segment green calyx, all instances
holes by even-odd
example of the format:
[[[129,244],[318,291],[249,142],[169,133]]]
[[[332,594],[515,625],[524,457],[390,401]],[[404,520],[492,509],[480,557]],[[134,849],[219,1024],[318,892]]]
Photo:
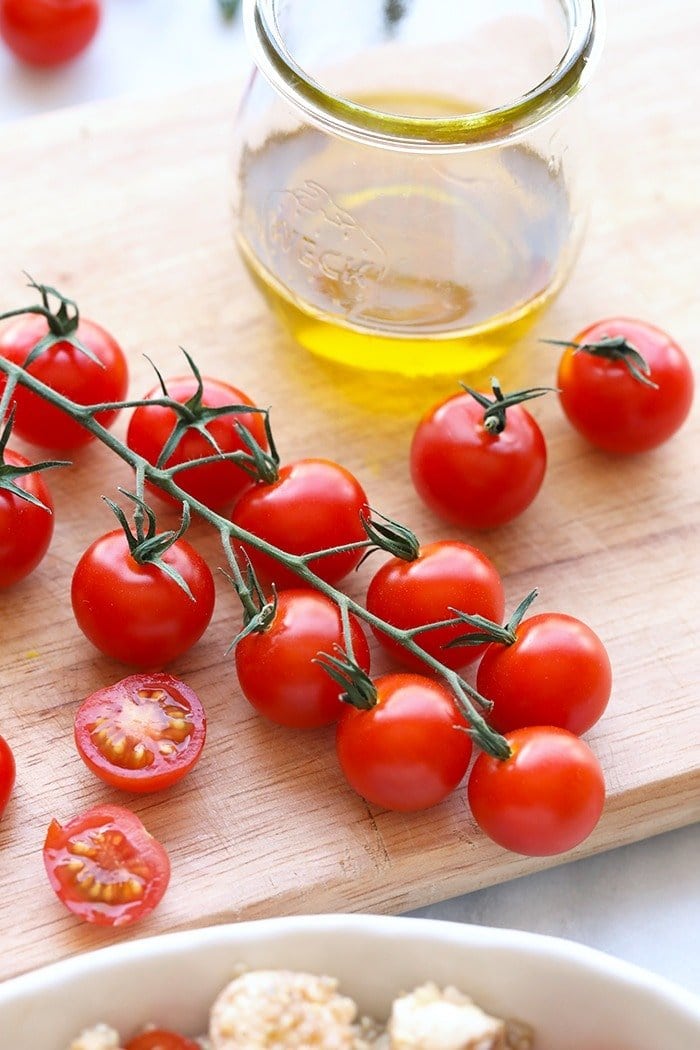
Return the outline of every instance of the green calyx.
[[[29,277],[29,286],[40,293],[41,303],[17,309],[0,314],[0,320],[31,314],[43,316],[47,322],[50,331],[34,346],[22,366],[26,369],[44,352],[59,343],[67,342],[101,368],[105,368],[103,362],[86,346],[77,337],[80,316],[77,304],[54,288],[47,285],[39,284]],[[51,296],[58,301],[56,306],[51,306]]]
[[[504,626],[500,625],[477,614],[468,614],[456,609],[450,608],[456,621],[476,629],[447,642],[444,648],[453,648],[465,646],[473,646],[495,642],[505,645],[512,645],[517,639],[516,631],[528,609],[538,595],[538,589],[533,589],[520,603]]]
[[[203,405],[203,381],[200,371],[191,356],[181,347],[196,382],[195,393],[185,402],[181,403],[170,397],[164,378],[154,363],[148,359],[155,372],[164,397],[177,418],[175,424],[162,449],[156,467],[162,468],[178,446],[187,431],[197,430],[211,447],[213,457],[234,462],[256,480],[272,483],[278,479],[279,458],[269,422],[269,411],[250,405],[232,404],[215,407]],[[235,429],[248,450],[229,453],[223,453],[207,425],[218,417],[233,414],[262,414],[269,448],[269,452],[262,448],[248,429],[238,421]],[[196,466],[197,460],[182,466]]]
[[[108,497],[102,497],[114,513],[123,529],[132,558],[139,564],[152,564],[173,580],[188,596],[191,600],[196,601],[190,587],[176,568],[164,560],[164,555],[183,536],[190,524],[190,507],[183,501],[181,522],[178,530],[170,530],[158,533],[155,513],[141,497],[120,488],[119,491],[134,503],[134,524],[132,528],[122,508]]]
[[[339,647],[336,647],[337,656],[320,652],[314,661],[343,689],[338,699],[360,710],[370,710],[377,705],[377,692],[373,682],[367,673]]]
[[[583,352],[601,358],[616,362],[620,362],[626,367],[633,378],[640,383],[653,389],[658,389],[658,385],[650,377],[650,368],[646,360],[637,348],[623,336],[606,336],[599,340],[588,343],[580,343],[557,340],[543,340],[548,344],[566,347],[574,349],[575,353]]]
[[[70,461],[60,461],[56,460],[44,461],[23,466],[6,463],[5,455],[12,430],[15,412],[13,408],[0,433],[0,488],[25,501],[52,514],[51,509],[35,496],[16,483],[17,479],[26,476],[54,467],[71,466]]]
[[[499,434],[504,430],[507,424],[507,409],[528,400],[542,396],[549,392],[553,392],[554,388],[544,387],[531,388],[503,395],[498,379],[492,378],[491,382],[493,394],[493,399],[482,393],[460,382],[460,386],[476,400],[484,409],[483,426],[490,434]]]
[[[357,568],[375,551],[382,550],[405,561],[414,561],[419,557],[420,545],[418,538],[409,528],[395,521],[373,509],[369,508],[369,515],[364,510],[360,514],[361,523],[370,542],[369,547],[358,564]]]

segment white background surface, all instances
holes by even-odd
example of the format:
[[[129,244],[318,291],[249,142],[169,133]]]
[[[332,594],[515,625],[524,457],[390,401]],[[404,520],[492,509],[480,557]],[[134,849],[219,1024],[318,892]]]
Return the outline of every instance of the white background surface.
[[[644,966],[700,994],[700,828],[695,826],[534,875],[421,910],[415,914],[490,925],[507,926],[568,937]],[[89,51],[71,65],[52,72],[36,72],[23,68],[0,46],[0,134],[11,135],[13,120],[55,108],[106,97],[166,93],[191,83],[224,77],[246,69],[248,60],[239,17],[232,25],[221,20],[215,0],[106,0],[103,24]]]

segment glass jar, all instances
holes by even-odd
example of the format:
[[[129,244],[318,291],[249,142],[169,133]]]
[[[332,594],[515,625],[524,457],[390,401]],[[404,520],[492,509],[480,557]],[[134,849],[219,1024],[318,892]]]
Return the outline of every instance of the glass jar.
[[[567,278],[581,240],[587,203],[582,177],[587,143],[582,135],[580,105],[575,100],[587,79],[600,43],[599,2],[585,0],[245,0],[245,32],[257,67],[245,93],[236,124],[234,198],[237,243],[254,281],[297,341],[314,353],[359,368],[417,376],[472,372],[487,366],[518,340]]]

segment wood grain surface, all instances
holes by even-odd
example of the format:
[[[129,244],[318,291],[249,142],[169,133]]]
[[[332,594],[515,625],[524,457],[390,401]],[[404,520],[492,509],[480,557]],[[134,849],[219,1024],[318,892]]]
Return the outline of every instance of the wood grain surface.
[[[283,459],[318,453],[337,458],[361,477],[373,505],[412,526],[424,540],[450,534],[481,545],[505,576],[509,610],[534,585],[542,592],[537,608],[567,611],[590,623],[610,648],[615,689],[606,717],[587,737],[605,767],[610,799],[599,827],[584,845],[567,856],[535,861],[508,854],[484,839],[469,817],[462,789],[433,811],[410,817],[369,807],[345,787],[335,761],[332,730],[297,734],[261,722],[239,693],[230,657],[222,655],[240,623],[236,600],[220,577],[214,622],[202,642],[170,669],[198,690],[208,710],[209,738],[201,762],[189,778],[168,793],[132,799],[106,788],[83,767],[74,749],[71,723],[80,698],[129,672],[96,654],[74,625],[68,597],[72,569],[88,542],[113,525],[100,496],[130,483],[129,470],[103,448],[91,447],[78,456],[73,469],[52,475],[57,531],[50,552],[36,574],[0,597],[0,731],[12,744],[18,763],[17,789],[0,826],[0,978],[119,939],[234,919],[327,910],[402,911],[693,822],[700,818],[700,666],[697,625],[700,621],[700,422],[697,411],[670,444],[642,458],[615,459],[588,448],[567,425],[553,397],[532,404],[549,440],[548,476],[536,503],[518,522],[483,537],[445,529],[420,505],[409,484],[406,452],[418,413],[454,387],[453,380],[411,386],[352,375],[316,360],[290,343],[253,291],[235,252],[228,212],[229,148],[238,87],[234,83],[194,89],[175,97],[99,104],[3,127],[0,143],[0,310],[26,301],[22,269],[77,298],[84,313],[112,331],[128,352],[134,396],[151,384],[146,353],[167,373],[181,371],[181,345],[209,372],[231,380],[271,409]],[[563,294],[535,330],[498,368],[503,385],[553,382],[556,355],[537,336],[571,337],[590,320],[616,313],[640,316],[669,329],[698,363],[700,326],[697,292],[700,146],[695,44],[700,37],[700,7],[680,0],[652,6],[617,0],[610,4],[607,48],[591,89],[594,210],[583,254]],[[102,801],[130,804],[171,853],[173,882],[162,904],[144,924],[122,935],[81,925],[58,904],[44,876],[40,850],[48,823]],[[191,537],[213,565],[221,564],[216,540],[200,522]],[[348,585],[361,598],[372,563]]]

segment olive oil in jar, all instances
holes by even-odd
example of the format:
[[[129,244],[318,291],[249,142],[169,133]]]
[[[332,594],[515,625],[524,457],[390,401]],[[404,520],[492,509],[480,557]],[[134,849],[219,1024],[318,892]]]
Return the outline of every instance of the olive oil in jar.
[[[276,134],[255,149],[245,148],[239,171],[242,206],[238,223],[239,248],[252,276],[271,307],[299,343],[316,354],[357,368],[413,375],[467,373],[482,370],[520,339],[564,280],[572,254],[572,218],[560,164],[549,162],[530,146],[516,143],[499,148],[424,154],[366,147],[350,139],[331,137],[309,125]],[[446,99],[382,98],[361,101],[385,112],[418,112],[421,101],[427,113],[464,114],[465,104]]]

